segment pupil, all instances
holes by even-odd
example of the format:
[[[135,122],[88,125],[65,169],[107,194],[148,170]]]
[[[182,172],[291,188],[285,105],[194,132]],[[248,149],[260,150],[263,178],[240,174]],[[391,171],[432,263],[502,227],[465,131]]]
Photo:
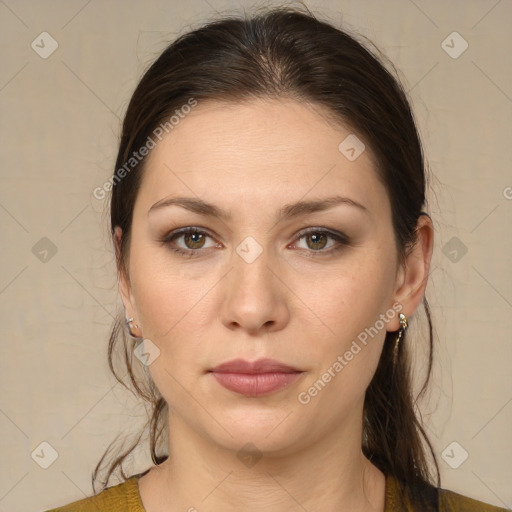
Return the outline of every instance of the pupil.
[[[199,244],[200,247],[201,245],[201,240],[195,239],[193,238],[198,237],[202,237],[202,234],[198,233],[189,233],[188,232],[187,237],[188,240],[192,239],[191,242],[192,245]]]
[[[314,244],[318,245],[320,242],[319,243],[319,238],[324,238],[325,240],[325,235],[314,234],[310,235],[310,236],[313,241],[313,245]],[[325,244],[321,244],[321,247],[322,249]],[[319,247],[314,247],[317,248]]]

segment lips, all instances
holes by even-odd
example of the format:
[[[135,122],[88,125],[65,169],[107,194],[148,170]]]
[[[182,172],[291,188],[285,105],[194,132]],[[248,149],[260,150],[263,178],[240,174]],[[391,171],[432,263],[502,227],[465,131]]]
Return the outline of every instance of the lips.
[[[246,361],[242,359],[236,359],[219,365],[211,370],[212,372],[223,373],[259,374],[276,372],[283,373],[287,373],[302,372],[300,370],[271,359],[262,359],[252,362]]]
[[[271,359],[262,359],[251,362],[240,359],[236,359],[217,366],[210,371],[220,385],[227,389],[246,396],[256,397],[270,394],[278,391],[286,387],[296,381],[303,373],[301,370]]]

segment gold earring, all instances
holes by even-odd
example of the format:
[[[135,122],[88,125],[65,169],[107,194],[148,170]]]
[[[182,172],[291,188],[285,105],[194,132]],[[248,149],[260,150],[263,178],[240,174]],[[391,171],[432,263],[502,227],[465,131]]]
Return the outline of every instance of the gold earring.
[[[136,335],[131,331],[134,330],[139,329],[140,327],[138,324],[134,323],[134,318],[132,317],[126,319],[126,323],[128,327],[128,332],[131,337],[137,339],[141,337]]]
[[[399,314],[400,327],[399,332],[396,339],[394,348],[393,363],[395,366],[398,354],[399,346],[402,337],[404,333],[408,327],[408,321],[406,316],[402,313]]]

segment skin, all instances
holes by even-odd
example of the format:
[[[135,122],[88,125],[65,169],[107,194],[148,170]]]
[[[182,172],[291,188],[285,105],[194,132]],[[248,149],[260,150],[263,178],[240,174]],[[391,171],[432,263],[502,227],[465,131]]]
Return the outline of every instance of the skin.
[[[329,123],[321,107],[284,99],[252,101],[244,104],[200,103],[151,151],[135,207],[127,268],[119,268],[119,285],[127,317],[134,317],[139,334],[159,347],[160,354],[149,367],[154,382],[169,405],[169,459],[139,480],[139,491],[147,512],[174,511],[258,511],[341,510],[383,512],[385,499],[385,476],[362,455],[362,412],[365,391],[375,373],[387,331],[399,330],[398,314],[388,316],[384,327],[307,405],[298,402],[298,394],[309,389],[365,329],[375,325],[380,316],[398,303],[409,320],[424,296],[433,245],[433,228],[428,216],[419,217],[417,243],[403,266],[399,265],[394,239],[389,198],[377,175],[369,146],[355,161],[349,161],[337,147],[352,131]],[[252,361],[261,357],[273,358],[304,371],[294,384],[265,397],[246,397],[221,387],[206,370],[238,357]],[[362,204],[366,210],[345,204],[278,222],[277,213],[285,204],[323,198],[337,194]],[[198,197],[230,212],[231,219],[212,218],[175,205],[149,210],[156,203],[173,196]],[[248,235],[256,240],[263,252],[249,264],[235,250]],[[301,231],[312,228],[339,231],[350,238],[346,246],[328,237],[297,236]],[[169,233],[189,225],[207,232],[206,238],[182,236],[166,244],[160,240]],[[255,446],[262,458],[252,467],[245,466],[236,455],[247,442]],[[171,251],[171,244],[194,253],[190,258]],[[115,234],[117,244],[123,234],[118,227]],[[337,246],[341,249],[329,254],[329,249]]]

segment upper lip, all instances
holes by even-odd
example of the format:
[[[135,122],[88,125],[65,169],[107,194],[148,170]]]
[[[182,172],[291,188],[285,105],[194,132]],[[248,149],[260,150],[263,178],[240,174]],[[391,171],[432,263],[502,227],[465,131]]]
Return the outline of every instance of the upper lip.
[[[290,373],[301,372],[301,370],[272,359],[260,359],[252,362],[241,359],[235,359],[221,364],[210,370],[211,372],[224,373],[256,374],[269,373]]]

